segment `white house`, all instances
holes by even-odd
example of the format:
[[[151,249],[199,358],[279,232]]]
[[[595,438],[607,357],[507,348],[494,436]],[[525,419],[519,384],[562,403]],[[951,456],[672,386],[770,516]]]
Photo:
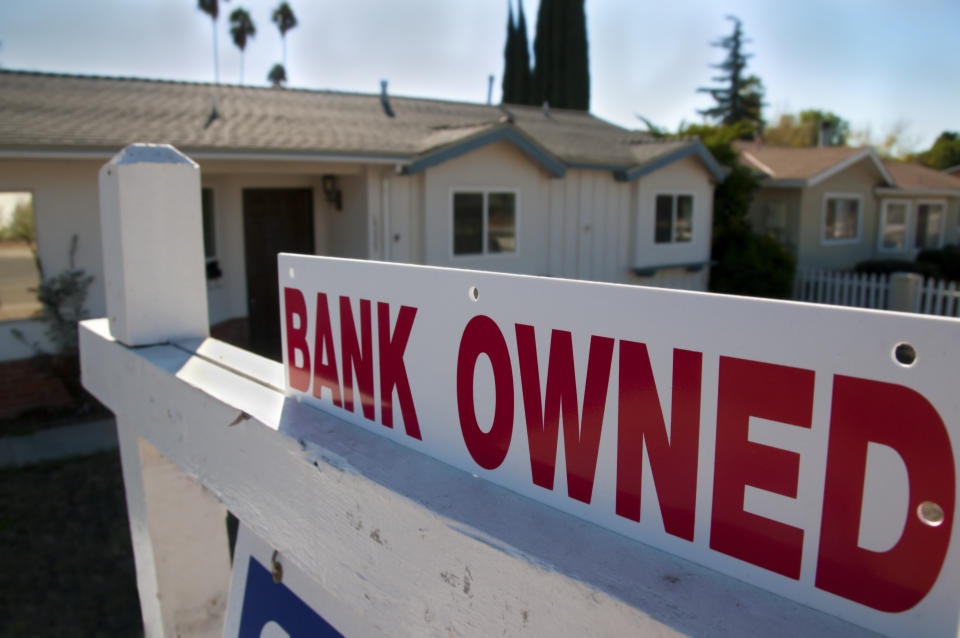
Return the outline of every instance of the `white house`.
[[[725,173],[698,140],[660,140],[612,125],[584,112],[510,105],[495,106],[417,99],[377,95],[0,71],[0,192],[31,192],[39,254],[49,274],[65,269],[71,236],[78,235],[77,265],[96,277],[87,304],[93,317],[104,314],[97,171],[117,151],[132,142],[172,143],[201,166],[211,323],[247,318],[254,349],[269,353],[278,333],[275,253],[286,251],[595,280],[705,289],[709,268],[713,188]],[[31,354],[0,329],[0,359],[22,358]],[[39,335],[36,324],[21,320],[3,322]]]

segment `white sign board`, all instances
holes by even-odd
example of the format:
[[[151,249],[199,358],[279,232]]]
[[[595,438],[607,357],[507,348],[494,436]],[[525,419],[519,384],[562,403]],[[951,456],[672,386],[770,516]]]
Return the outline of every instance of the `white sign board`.
[[[960,451],[960,324],[957,320],[617,285],[281,254],[279,276],[284,364],[288,394],[477,476],[620,533],[872,629],[894,635],[957,635],[960,604],[960,557],[950,535],[955,524],[956,460]]]

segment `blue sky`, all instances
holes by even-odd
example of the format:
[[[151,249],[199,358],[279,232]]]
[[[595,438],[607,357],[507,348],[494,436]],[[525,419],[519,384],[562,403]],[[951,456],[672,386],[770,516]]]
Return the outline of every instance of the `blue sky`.
[[[710,84],[710,64],[720,61],[724,53],[708,44],[731,31],[727,13],[740,16],[753,56],[748,70],[760,76],[766,87],[766,118],[807,108],[830,109],[849,120],[855,130],[870,130],[875,142],[899,124],[903,149],[923,150],[944,130],[960,130],[960,2],[953,0],[764,0],[697,1],[586,0],[592,95],[591,109],[596,115],[630,128],[643,128],[635,113],[673,130],[681,121],[700,121],[697,111],[710,105],[710,98],[695,89]],[[288,74],[294,87],[376,92],[381,78],[389,79],[392,94],[485,102],[488,74],[495,74],[494,102],[499,101],[507,0],[290,0],[301,24],[288,34]],[[192,0],[3,0],[0,4],[0,66],[15,69],[205,81],[213,80],[211,23]],[[238,5],[249,9],[259,30],[246,52],[246,83],[264,85],[268,69],[281,58],[280,37],[268,16],[279,0],[221,0],[219,40],[221,82],[239,81],[239,54],[229,37],[226,15]],[[524,0],[532,42],[538,0]]]

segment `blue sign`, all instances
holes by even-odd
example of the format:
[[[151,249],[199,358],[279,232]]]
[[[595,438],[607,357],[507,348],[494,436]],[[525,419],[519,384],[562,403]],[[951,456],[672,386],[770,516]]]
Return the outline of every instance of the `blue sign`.
[[[269,571],[251,555],[249,563],[238,634],[238,638],[282,638],[286,635],[290,638],[342,638],[342,634],[334,628],[311,608],[283,583],[275,583]]]

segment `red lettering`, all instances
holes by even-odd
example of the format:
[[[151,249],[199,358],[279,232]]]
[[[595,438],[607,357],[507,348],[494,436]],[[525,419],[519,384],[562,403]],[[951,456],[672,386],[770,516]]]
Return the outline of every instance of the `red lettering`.
[[[719,365],[716,454],[710,548],[794,579],[799,579],[802,555],[803,530],[744,511],[744,487],[748,485],[793,498],[797,497],[799,454],[747,441],[750,416],[806,428],[811,427],[815,375],[814,371],[721,356]]]
[[[658,498],[665,532],[690,541],[694,540],[701,386],[702,353],[675,349],[673,355],[673,378],[671,431],[668,437],[646,345],[629,341],[620,341],[616,512],[619,516],[636,521],[640,520],[642,468],[642,451],[645,443]]]
[[[506,343],[498,326],[490,317],[479,315],[472,318],[464,329],[460,343],[457,364],[457,401],[460,424],[466,446],[475,462],[486,470],[494,469],[502,464],[509,448],[512,435],[514,416],[514,395],[512,369]],[[492,367],[496,394],[493,424],[488,433],[481,430],[474,409],[474,379],[476,363],[481,354],[487,354]]]
[[[361,335],[359,344],[349,297],[341,296],[339,300],[343,389],[343,401],[345,409],[352,412],[354,408],[354,395],[353,378],[355,373],[364,417],[371,421],[375,419],[371,316],[371,301],[360,299],[360,315]]]
[[[568,496],[589,504],[591,500],[614,344],[614,339],[595,336],[591,338],[585,387],[582,419],[579,412],[571,332],[552,330],[548,365],[545,400],[541,402],[541,388],[534,327],[529,325],[515,324],[519,363],[533,482],[549,490],[553,490],[559,423],[561,417],[563,424]]]
[[[307,341],[307,313],[305,299],[301,291],[293,288],[284,287],[284,300],[286,331],[287,363],[289,382],[292,388],[305,392],[309,389],[310,381],[310,353]],[[299,351],[302,355],[303,365],[297,367],[295,354]],[[294,327],[294,316],[299,317],[299,328]]]
[[[401,306],[392,336],[390,332],[390,316],[389,303],[378,302],[378,331],[380,382],[381,420],[384,426],[393,428],[393,392],[396,387],[400,409],[404,424],[406,434],[421,441],[421,434],[408,378],[403,358],[417,310],[408,306]]]
[[[821,531],[815,586],[883,612],[901,612],[911,608],[926,596],[940,573],[950,541],[956,481],[951,441],[943,422],[933,406],[920,394],[904,386],[838,375],[834,382]],[[906,465],[909,479],[909,507],[907,512],[893,514],[907,516],[903,534],[895,546],[886,552],[874,552],[858,546],[868,442],[886,445],[898,452]],[[917,510],[926,501],[939,505],[943,512],[942,522],[936,526],[922,523]]]
[[[326,293],[318,293],[316,311],[316,330],[315,335],[313,395],[318,398],[322,398],[322,390],[325,386],[331,390],[333,404],[338,407],[342,407],[341,399],[340,384],[338,376],[336,356],[333,346],[333,338]]]

